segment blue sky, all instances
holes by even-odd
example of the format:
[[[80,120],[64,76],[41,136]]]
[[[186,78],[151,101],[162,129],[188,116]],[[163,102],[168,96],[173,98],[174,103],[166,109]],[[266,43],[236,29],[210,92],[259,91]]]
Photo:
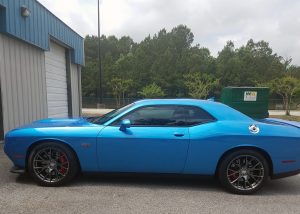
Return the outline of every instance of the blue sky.
[[[194,34],[196,43],[209,48],[215,57],[229,39],[234,41],[237,47],[246,43],[251,37],[256,41],[261,40],[265,40],[269,42],[274,51],[275,51],[285,58],[293,57],[293,64],[300,65],[300,1],[294,0],[101,0],[101,29],[103,34],[121,36],[128,35],[138,42],[150,34],[152,35],[164,27],[168,30],[177,25],[184,24],[191,28]],[[97,34],[97,0],[38,0],[51,11],[83,36],[90,34]]]

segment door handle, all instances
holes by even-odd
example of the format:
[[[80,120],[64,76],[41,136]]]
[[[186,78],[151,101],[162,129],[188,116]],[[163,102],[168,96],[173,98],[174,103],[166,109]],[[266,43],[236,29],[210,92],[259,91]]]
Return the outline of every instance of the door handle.
[[[179,133],[175,132],[174,135],[174,136],[179,137],[181,137],[185,135],[183,133]]]

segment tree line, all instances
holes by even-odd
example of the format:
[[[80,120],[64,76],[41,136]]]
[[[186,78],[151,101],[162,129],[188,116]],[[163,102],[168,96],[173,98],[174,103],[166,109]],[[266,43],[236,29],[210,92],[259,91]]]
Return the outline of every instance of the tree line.
[[[102,35],[100,39],[103,92],[104,97],[115,97],[117,105],[121,105],[120,100],[129,97],[139,98],[176,97],[206,98],[211,96],[219,97],[223,87],[230,86],[267,86],[271,88],[272,96],[281,98],[288,111],[293,98],[300,95],[300,67],[292,64],[292,59],[286,59],[274,52],[267,41],[255,41],[251,39],[244,45],[237,48],[232,41],[228,41],[215,58],[209,49],[194,43],[194,36],[191,30],[187,26],[181,25],[175,27],[170,31],[163,29],[152,36],[148,36],[139,43],[134,42],[132,38],[125,36],[120,38]],[[82,72],[82,93],[84,97],[95,97],[98,85],[98,37],[87,35],[85,39],[85,48],[86,64]]]

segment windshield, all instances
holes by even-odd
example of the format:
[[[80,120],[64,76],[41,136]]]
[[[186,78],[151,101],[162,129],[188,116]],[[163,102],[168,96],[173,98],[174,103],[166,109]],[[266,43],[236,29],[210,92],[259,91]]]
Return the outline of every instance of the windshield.
[[[95,124],[102,125],[110,120],[115,117],[124,112],[134,105],[133,103],[131,104],[130,104],[121,108],[117,109],[114,110],[100,117],[91,117],[87,118],[88,121]]]

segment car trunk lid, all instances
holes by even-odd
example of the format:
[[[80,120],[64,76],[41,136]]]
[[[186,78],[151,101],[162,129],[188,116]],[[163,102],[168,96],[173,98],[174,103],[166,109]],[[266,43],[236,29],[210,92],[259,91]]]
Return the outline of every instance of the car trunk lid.
[[[277,125],[292,126],[300,129],[300,122],[294,121],[290,121],[281,119],[273,118],[264,118],[266,119],[257,120],[260,122],[264,123]]]

